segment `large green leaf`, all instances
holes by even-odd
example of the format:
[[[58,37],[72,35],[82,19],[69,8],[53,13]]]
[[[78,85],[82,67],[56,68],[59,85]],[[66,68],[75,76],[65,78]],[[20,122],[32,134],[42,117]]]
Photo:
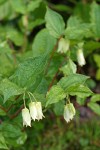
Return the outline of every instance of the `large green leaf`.
[[[93,2],[91,6],[91,14],[90,12],[91,18],[91,22],[93,25],[93,30],[96,36],[99,37],[100,37],[100,5],[95,2]]]
[[[57,38],[59,38],[62,34],[63,36],[64,32],[65,24],[63,19],[62,16],[61,16],[57,13],[49,8],[47,8],[47,11],[45,17],[46,22],[46,26],[50,33],[52,35]]]
[[[56,85],[52,87],[51,90],[47,93],[46,100],[47,98],[46,106],[48,106],[50,104],[59,102],[59,101],[64,99],[66,96],[66,94],[65,94],[63,89],[58,85]]]
[[[100,115],[100,105],[96,103],[92,102],[90,102],[88,103],[88,107],[90,107],[96,114]]]
[[[40,56],[45,53],[49,53],[48,54],[52,51],[54,46],[56,42],[56,39],[50,35],[47,29],[44,29],[40,31],[36,36],[32,46],[33,53],[33,57]]]
[[[35,83],[36,80],[39,76],[44,70],[46,62],[46,56],[42,56],[40,57],[30,58],[24,61],[23,63],[19,64],[18,68],[17,69],[11,78],[15,83],[22,87],[26,87],[26,88],[31,86],[31,85]]]
[[[0,135],[0,149],[8,149],[7,144],[6,146],[6,141],[3,135],[2,134],[1,132]]]
[[[59,82],[58,84],[67,92],[68,88],[73,87],[71,86],[76,86],[78,84],[84,84],[85,82],[89,77],[84,75],[78,74],[73,74],[66,77],[63,77]]]
[[[7,79],[3,79],[0,83],[0,93],[4,95],[4,102],[6,102],[10,97],[21,94],[25,91],[24,90],[20,88],[15,84]]]

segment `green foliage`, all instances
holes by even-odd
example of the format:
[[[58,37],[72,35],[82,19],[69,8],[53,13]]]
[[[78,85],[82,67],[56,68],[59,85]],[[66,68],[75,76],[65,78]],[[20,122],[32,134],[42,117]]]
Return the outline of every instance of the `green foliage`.
[[[48,8],[47,9],[47,10],[45,18],[46,22],[46,26],[50,33],[52,35],[57,38],[58,38],[62,35],[64,34],[64,30],[65,24],[62,17],[57,13]]]
[[[23,63],[19,64],[18,68],[15,72],[14,75],[12,75],[11,79],[17,84],[22,87],[26,87],[24,88],[30,87],[31,83],[33,85],[38,77],[43,71],[45,67],[46,61],[46,56],[42,56],[34,58],[29,58],[29,59],[24,61]]]
[[[58,101],[63,100],[66,96],[66,94],[65,94],[63,89],[58,85],[53,86],[50,91],[50,92],[47,93],[47,101],[46,106],[53,103],[57,103]]]
[[[88,37],[92,36],[91,29],[91,24],[87,23],[84,23],[79,19],[77,17],[73,17],[71,16],[68,21],[67,23],[67,27],[65,31],[65,34],[68,39],[75,39],[79,40],[85,38],[83,37]]]
[[[65,76],[70,75],[76,73],[77,69],[76,64],[70,59],[69,58],[67,65],[63,66],[60,70],[62,71]]]
[[[33,53],[33,57],[40,56],[44,54],[45,53],[46,54],[47,53],[49,55],[53,48],[56,42],[56,39],[54,38],[48,33],[47,29],[44,29],[40,31],[37,35],[33,43],[32,47]]]
[[[4,98],[4,103],[10,98],[13,96],[22,94],[24,91],[24,90],[20,88],[15,84],[7,79],[3,79],[0,83],[0,93],[3,94]]]
[[[97,3],[96,5],[96,2],[93,2],[91,6],[91,22],[93,26],[93,30],[97,38],[98,37],[99,39],[100,35],[100,26],[99,28],[100,22],[100,7]]]
[[[96,137],[99,137],[100,133],[93,129],[93,132],[89,131],[88,127],[84,127],[86,134],[80,129],[80,125],[79,118],[83,119],[85,113],[85,120],[90,112],[91,119],[94,113],[100,116],[100,92],[97,80],[100,80],[100,56],[99,52],[100,46],[100,7],[98,1],[93,2],[81,1],[80,2],[71,0],[58,2],[55,5],[52,0],[44,0],[46,1],[38,0],[0,0],[0,149],[18,150],[26,150],[39,149],[61,150],[63,145],[63,150],[68,149],[72,150],[77,149],[90,150],[88,149],[98,150],[98,142]],[[32,123],[32,128],[25,128],[23,127],[21,111],[25,105],[29,109],[30,100],[41,102],[45,119],[42,121]],[[69,103],[70,101],[74,104],[76,112],[75,119],[75,125],[79,127],[77,131],[74,130],[74,125],[69,123],[69,131],[66,124],[63,130],[64,121],[59,119],[64,113],[64,105]],[[80,62],[83,56],[86,61],[86,65],[80,67],[77,56],[79,48],[84,51],[84,55],[81,54]],[[60,137],[56,133],[57,138],[54,137],[53,132],[43,130],[51,127],[59,133]],[[97,145],[92,145],[93,140],[88,136],[95,136],[94,140]],[[79,138],[81,133],[82,137],[77,141],[76,133]],[[65,42],[68,41],[68,43],[61,42],[61,37]],[[80,111],[80,118],[78,115],[77,111]],[[53,122],[58,121],[53,127]],[[58,131],[59,127],[57,126],[61,126],[60,132]],[[43,139],[43,145],[39,145]],[[54,113],[58,116],[57,121]],[[66,135],[63,139],[61,135]],[[58,52],[59,48],[61,52]],[[96,133],[92,135],[95,131]],[[80,47],[80,43],[82,43]]]
[[[0,149],[8,149],[8,147],[7,147],[5,139],[1,133],[0,134]]]

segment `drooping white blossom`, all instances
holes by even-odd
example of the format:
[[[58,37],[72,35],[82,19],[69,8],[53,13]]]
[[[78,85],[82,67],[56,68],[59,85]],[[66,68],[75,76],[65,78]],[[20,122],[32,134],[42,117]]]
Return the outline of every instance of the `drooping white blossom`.
[[[42,107],[41,102],[37,102],[36,104],[37,112],[37,120],[39,120],[43,118],[44,116],[42,111]]]
[[[69,46],[70,44],[69,40],[63,39],[65,38],[61,38],[59,41],[58,46],[58,50],[57,51],[61,53],[65,53],[69,50]]]
[[[64,108],[64,118],[66,121],[67,122],[68,122],[73,119],[73,118],[75,114],[75,109],[73,103],[68,103],[70,104],[66,104]]]
[[[85,65],[86,63],[84,56],[83,51],[82,49],[78,49],[77,54],[78,65],[79,64],[81,66]]]
[[[29,105],[30,113],[31,117],[35,122],[36,119],[39,120],[43,118],[44,116],[42,111],[42,107],[41,102],[31,102]]]
[[[28,109],[25,107],[26,108],[22,109],[22,113],[23,123],[23,127],[25,124],[26,127],[29,126],[31,127],[31,117]]]
[[[37,113],[36,102],[31,102],[30,104],[29,102],[29,107],[31,118],[35,121],[36,118],[37,120]]]

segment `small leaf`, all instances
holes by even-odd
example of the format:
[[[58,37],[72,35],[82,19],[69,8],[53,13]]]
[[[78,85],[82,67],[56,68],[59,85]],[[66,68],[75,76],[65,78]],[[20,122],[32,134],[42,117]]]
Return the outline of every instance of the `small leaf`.
[[[95,102],[100,101],[100,94],[96,94],[91,97],[91,102]]]
[[[93,102],[89,102],[88,104],[88,108],[89,106],[96,114],[100,115],[100,108],[99,104]]]
[[[93,93],[88,87],[84,85],[79,85],[81,84],[77,85],[77,84],[71,86],[65,91],[69,93],[68,94],[72,95],[73,97],[75,95],[81,98],[87,97],[93,94]]]
[[[2,95],[3,93],[4,97],[4,103],[11,97],[17,95],[22,94],[24,91],[25,90],[18,87],[18,86],[9,80],[7,79],[3,79],[0,83],[0,91]]]
[[[8,149],[7,144],[6,146],[6,141],[1,132],[0,134],[0,149]]]
[[[58,84],[66,91],[69,90],[67,89],[75,85],[80,84],[84,84],[85,82],[89,77],[84,75],[78,74],[73,74],[66,77],[63,77],[59,82]]]
[[[66,96],[66,95],[63,90],[59,85],[55,85],[55,87],[54,85],[48,93],[47,92],[46,100],[47,98],[46,107],[50,104],[55,103],[56,103],[61,100],[63,100]]]
[[[77,70],[76,64],[70,59],[69,58],[68,64],[64,66],[60,69],[64,74],[65,76],[73,74],[75,74]]]
[[[45,17],[46,22],[46,26],[50,33],[52,35],[56,38],[59,38],[62,34],[63,36],[64,32],[65,24],[63,19],[62,16],[61,16],[57,13],[49,8],[47,8],[47,11]]]

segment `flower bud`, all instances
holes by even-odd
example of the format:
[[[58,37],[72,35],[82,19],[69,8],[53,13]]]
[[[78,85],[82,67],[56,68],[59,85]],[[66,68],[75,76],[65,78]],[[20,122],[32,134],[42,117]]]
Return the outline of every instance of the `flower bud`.
[[[29,126],[31,127],[31,117],[28,109],[25,107],[26,108],[22,109],[22,113],[23,123],[23,127],[25,124],[26,127]]]
[[[68,122],[73,119],[73,118],[75,114],[75,109],[73,105],[73,103],[68,103],[70,104],[66,104],[64,110],[64,118],[66,121],[67,122]]]
[[[68,51],[70,42],[68,42],[70,41],[63,38],[61,38],[58,44],[58,50],[57,51],[61,53],[66,53]]]
[[[82,49],[78,49],[77,53],[77,57],[78,63],[81,67],[82,66],[86,64],[84,56],[83,51]]]
[[[35,122],[35,119],[39,120],[43,118],[44,116],[42,112],[42,109],[41,102],[31,102],[29,105],[30,113],[31,117]]]

